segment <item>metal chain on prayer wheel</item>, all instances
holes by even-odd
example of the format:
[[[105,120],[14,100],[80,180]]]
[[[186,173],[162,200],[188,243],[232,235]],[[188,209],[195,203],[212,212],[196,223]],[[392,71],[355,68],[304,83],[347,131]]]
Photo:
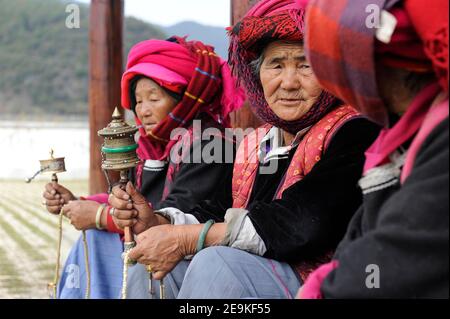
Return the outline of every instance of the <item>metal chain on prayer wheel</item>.
[[[35,173],[32,177],[26,179],[26,182],[29,183],[39,174],[44,173],[52,173],[52,179],[51,179],[53,183],[58,183],[57,173],[61,173],[66,171],[64,157],[55,158],[53,155],[54,153],[53,148],[50,152],[50,159],[40,160],[40,170]],[[57,297],[57,287],[59,279],[62,237],[62,222],[64,214],[62,208],[59,213],[58,234],[57,254],[54,278],[54,281],[48,284],[49,294],[50,292],[50,297],[56,299]],[[85,295],[88,300],[90,292],[90,277],[87,246],[86,235],[83,230],[83,238],[85,254],[85,258],[87,277],[87,284],[86,291]]]
[[[102,157],[102,169],[104,172],[109,186],[108,193],[111,192],[112,187],[108,173],[108,171],[118,171],[120,175],[119,183],[124,189],[129,179],[128,178],[129,170],[137,166],[139,162],[136,152],[138,146],[134,140],[134,136],[137,131],[137,127],[128,125],[122,118],[121,114],[116,107],[112,116],[112,121],[104,128],[98,131],[98,135],[104,138],[104,142],[101,149]],[[136,263],[130,260],[128,256],[129,251],[135,246],[135,243],[132,231],[129,226],[124,228],[124,253],[123,257],[124,261],[122,292],[122,299],[126,299],[126,287],[128,270],[128,266]]]

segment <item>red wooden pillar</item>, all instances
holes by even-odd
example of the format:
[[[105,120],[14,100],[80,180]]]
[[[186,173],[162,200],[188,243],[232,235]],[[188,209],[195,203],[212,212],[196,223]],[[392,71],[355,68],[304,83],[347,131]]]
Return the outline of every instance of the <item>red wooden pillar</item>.
[[[123,25],[124,7],[123,0],[91,0],[90,10],[89,55],[90,70],[89,75],[89,111],[90,133],[90,161],[89,190],[91,194],[103,192],[107,191],[107,183],[101,169],[101,151],[102,139],[97,135],[97,131],[106,126],[111,120],[111,116],[116,106],[120,106],[120,81],[122,73],[123,61],[122,52],[123,44]]]
[[[239,110],[231,114],[232,127],[239,127],[244,129],[250,127],[256,128],[262,124],[262,123],[253,113],[250,109],[247,102],[246,102],[244,106]],[[233,25],[240,20],[255,3],[259,2],[259,0],[231,0],[231,25]]]

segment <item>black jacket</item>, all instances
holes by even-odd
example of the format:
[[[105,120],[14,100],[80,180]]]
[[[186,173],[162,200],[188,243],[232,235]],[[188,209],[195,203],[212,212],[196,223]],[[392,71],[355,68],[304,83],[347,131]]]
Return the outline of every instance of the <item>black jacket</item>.
[[[449,292],[449,123],[448,118],[438,126],[426,139],[418,153],[412,172],[401,187],[399,183],[383,189],[369,193],[364,196],[363,204],[352,220],[343,241],[339,245],[335,256],[340,266],[326,277],[321,289],[324,298],[449,298]],[[373,276],[379,271],[379,286],[374,286]]]
[[[305,178],[284,191],[281,199],[273,200],[277,188],[288,167],[294,153],[296,149],[291,150],[289,158],[280,160],[277,172],[273,174],[258,174],[252,192],[248,215],[259,235],[265,243],[267,250],[265,257],[272,258],[280,261],[295,262],[321,255],[331,249],[335,249],[338,243],[343,237],[349,221],[362,202],[362,195],[357,183],[361,175],[364,161],[364,152],[371,144],[379,133],[379,127],[362,118],[357,118],[346,123],[336,132],[322,158]],[[215,198],[209,201],[203,201],[190,213],[195,215],[202,223],[211,218],[222,222],[226,209],[232,206],[230,183],[227,193],[216,193]]]
[[[162,199],[164,188],[166,181],[168,169],[168,164],[161,170],[143,170],[141,178],[141,192],[152,205],[156,209],[171,207],[177,208],[183,211],[188,211],[192,209],[201,201],[210,198],[217,191],[222,191],[221,186],[229,184],[232,177],[233,163],[226,163],[224,156],[219,162],[210,162],[219,157],[214,154],[215,149],[218,151],[227,149],[235,151],[235,145],[233,142],[217,136],[211,136],[207,139],[203,139],[193,143],[180,164],[179,168],[174,175],[167,197]],[[214,127],[222,131],[218,124],[209,120],[210,121],[202,121],[202,132],[207,128]],[[200,162],[194,162],[188,160],[193,158],[193,154],[204,154]],[[221,147],[215,147],[217,143],[221,143]],[[134,172],[132,178],[135,179]],[[213,150],[209,153],[206,151]]]

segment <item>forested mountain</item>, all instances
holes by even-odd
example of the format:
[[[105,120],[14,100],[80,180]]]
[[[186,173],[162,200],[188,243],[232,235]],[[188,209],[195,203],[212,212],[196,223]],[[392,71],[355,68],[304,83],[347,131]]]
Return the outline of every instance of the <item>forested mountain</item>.
[[[88,87],[88,53],[89,11],[88,5],[80,4],[80,13],[81,23],[79,29],[68,29],[65,24],[68,15],[65,11],[66,3],[60,0],[0,0],[0,119],[11,115],[20,117],[29,116],[61,115],[68,116],[73,115],[80,116],[87,115]],[[125,18],[124,51],[128,52],[131,45],[139,41],[150,38],[166,38],[165,32],[160,28],[133,18]]]

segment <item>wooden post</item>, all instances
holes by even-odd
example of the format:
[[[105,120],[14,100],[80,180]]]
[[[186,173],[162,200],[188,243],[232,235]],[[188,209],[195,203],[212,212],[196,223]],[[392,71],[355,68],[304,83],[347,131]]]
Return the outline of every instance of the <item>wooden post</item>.
[[[122,52],[123,44],[123,15],[124,7],[123,0],[91,0],[90,10],[89,55],[90,70],[89,75],[89,111],[90,133],[90,163],[89,186],[90,194],[93,194],[107,191],[107,183],[101,168],[101,152],[102,138],[97,135],[97,131],[103,128],[111,121],[111,117],[115,107],[120,107],[120,82],[122,74],[123,62]]]
[[[231,114],[231,120],[233,128],[239,127],[245,129],[250,127],[255,128],[261,125],[262,123],[254,114],[249,107],[248,102],[246,102],[243,107],[239,110]],[[233,25],[240,20],[255,3],[259,2],[259,0],[231,0],[231,25]]]

